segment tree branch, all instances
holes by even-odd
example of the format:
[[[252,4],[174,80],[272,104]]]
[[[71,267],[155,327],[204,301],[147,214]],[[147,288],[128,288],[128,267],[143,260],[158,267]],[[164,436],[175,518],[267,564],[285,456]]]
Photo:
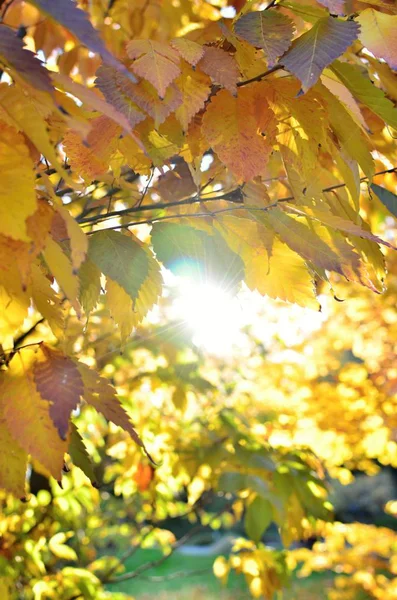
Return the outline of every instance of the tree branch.
[[[212,197],[204,198],[194,196],[184,200],[167,203],[161,203],[117,211],[99,216],[103,218],[99,221],[94,221],[93,217],[89,218],[89,222],[101,222],[111,217],[132,213],[138,213],[143,210],[147,210],[164,209],[186,205],[192,205],[198,203],[205,205],[206,202],[227,201],[236,204],[236,206],[200,213],[175,214],[158,217],[116,225],[107,229],[111,230],[124,229],[129,227],[158,222],[172,219],[176,219],[188,217],[206,217],[225,212],[230,212],[238,210],[265,211],[277,206],[280,203],[287,202],[294,200],[294,196],[290,196],[277,199],[274,203],[263,207],[252,207],[243,204],[243,193],[240,187],[227,193]],[[340,183],[321,189],[324,193],[345,187],[347,183]],[[380,171],[374,174],[373,177],[379,176],[388,173],[397,172],[397,167]],[[91,235],[104,230],[89,231],[86,235]],[[361,177],[360,182],[368,181],[368,177]],[[83,224],[87,221],[84,220]]]

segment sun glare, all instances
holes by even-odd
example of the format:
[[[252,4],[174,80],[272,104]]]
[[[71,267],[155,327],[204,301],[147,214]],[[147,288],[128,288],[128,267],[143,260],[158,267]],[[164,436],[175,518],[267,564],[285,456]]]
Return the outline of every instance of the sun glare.
[[[220,356],[230,356],[238,352],[239,354],[249,352],[250,344],[244,330],[249,327],[257,340],[262,342],[267,347],[272,346],[274,340],[281,340],[287,348],[302,342],[312,332],[318,329],[327,317],[326,301],[321,313],[294,305],[290,305],[260,296],[257,292],[252,292],[245,288],[235,296],[213,283],[196,282],[189,277],[172,277],[169,282],[174,289],[175,295],[171,308],[172,318],[184,322],[186,327],[191,333],[191,339],[196,346],[209,353]]]
[[[225,355],[230,353],[234,347],[241,342],[242,334],[241,330],[244,325],[244,315],[238,299],[215,285],[207,283],[195,283],[187,279],[181,281],[178,287],[178,294],[173,307],[176,315],[183,320],[192,332],[192,340],[195,345],[202,348],[211,353]]]

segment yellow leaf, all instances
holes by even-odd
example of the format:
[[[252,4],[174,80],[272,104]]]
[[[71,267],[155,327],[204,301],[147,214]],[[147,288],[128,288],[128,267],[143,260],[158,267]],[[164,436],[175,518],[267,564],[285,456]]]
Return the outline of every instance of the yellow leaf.
[[[178,51],[182,58],[193,66],[196,66],[199,61],[202,57],[204,53],[204,47],[196,42],[190,40],[185,38],[175,38],[171,40],[171,46]]]
[[[394,16],[369,8],[362,11],[357,18],[357,20],[361,27],[359,38],[363,45],[377,57],[382,58],[388,63],[391,68],[397,69],[397,15]]]
[[[252,261],[246,265],[246,284],[252,290],[256,289],[263,295],[267,295],[272,298],[298,304],[318,311],[319,305],[316,299],[314,283],[304,260],[279,240],[275,240],[273,246],[272,253],[269,260],[265,256],[253,255]]]
[[[36,211],[37,207],[36,197],[34,188],[35,184],[33,165],[29,150],[24,141],[24,137],[13,128],[1,123],[0,132],[0,168],[1,172],[0,183],[0,232],[14,239],[26,241],[30,240],[27,230],[26,219]]]
[[[23,497],[25,494],[25,484],[27,464],[27,453],[19,446],[11,435],[4,418],[0,418],[0,487],[4,489],[18,497]],[[3,594],[0,597],[3,598]],[[1,582],[0,589],[1,591]],[[0,384],[1,387],[1,379]]]
[[[58,558],[69,561],[77,561],[78,559],[77,555],[74,549],[64,543],[74,534],[69,535],[63,532],[59,532],[50,538],[48,545],[51,552]]]
[[[322,97],[325,101],[331,126],[337,136],[339,143],[349,156],[358,162],[361,168],[367,177],[371,178],[374,172],[374,163],[370,151],[368,142],[361,129],[356,123],[350,115],[348,111],[336,97],[327,89],[322,85],[317,85],[317,89]]]
[[[80,311],[78,302],[79,292],[79,281],[74,271],[71,263],[69,259],[64,253],[59,245],[54,240],[50,239],[43,254],[46,263],[50,271],[55,278],[59,286],[78,314]]]
[[[190,122],[195,114],[199,112],[203,108],[211,90],[211,82],[208,76],[198,70],[193,71],[184,60],[182,64],[181,75],[174,81],[182,93],[183,101],[181,105],[176,109],[175,113],[176,117],[181,124],[184,130],[186,131]]]
[[[61,440],[49,415],[49,403],[40,397],[33,380],[32,366],[35,358],[35,352],[30,348],[25,348],[17,353],[10,362],[8,370],[2,374],[0,393],[0,403],[6,424],[12,436],[24,450],[40,462],[56,479],[60,478],[63,462],[64,454],[67,450],[67,444]]]
[[[65,241],[69,241],[71,252],[71,259],[74,270],[79,268],[85,259],[88,249],[88,238],[79,225],[66,208],[62,206],[57,206],[56,209],[63,219],[66,228],[67,236]]]
[[[44,155],[65,181],[72,185],[74,185],[68,174],[62,167],[48,135],[48,127],[36,106],[29,96],[27,92],[16,85],[12,86],[5,83],[0,83],[0,118],[3,118],[3,112],[7,122],[15,127],[18,131],[22,131],[31,141],[40,153]]]

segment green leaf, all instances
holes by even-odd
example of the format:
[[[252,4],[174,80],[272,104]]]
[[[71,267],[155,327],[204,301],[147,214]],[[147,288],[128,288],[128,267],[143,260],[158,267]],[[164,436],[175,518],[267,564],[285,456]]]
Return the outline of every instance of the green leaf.
[[[242,489],[246,488],[246,477],[244,474],[237,472],[225,472],[220,475],[218,485],[218,489],[225,492],[232,493],[236,493]]]
[[[370,188],[376,195],[382,203],[390,212],[392,214],[397,217],[397,196],[393,193],[386,189],[376,184],[371,184]]]
[[[81,469],[95,486],[97,483],[97,479],[95,474],[94,467],[82,437],[79,432],[76,425],[71,421],[71,431],[68,452],[72,458],[73,464]]]
[[[142,244],[132,235],[125,235],[111,230],[109,231],[100,231],[90,237],[88,256],[105,275],[119,284],[134,301],[137,298],[141,287],[148,275],[149,269],[149,258]]]
[[[292,48],[280,59],[280,63],[293,74],[300,79],[304,93],[311,88],[318,80],[323,70],[344,52],[358,38],[359,26],[353,21],[343,21],[330,17],[326,17],[318,20],[310,30],[299,37],[293,44]]]
[[[78,275],[80,282],[80,292],[79,301],[86,314],[90,313],[95,307],[97,303],[101,289],[101,284],[100,279],[101,273],[97,266],[90,260],[87,257],[79,269]]]
[[[257,543],[260,541],[262,536],[273,520],[273,513],[271,504],[268,500],[257,495],[254,500],[247,506],[244,522],[246,532],[250,539],[251,539]]]
[[[228,290],[235,288],[244,276],[244,264],[240,256],[232,251],[218,232],[209,228],[204,230],[185,224],[157,223],[152,227],[152,245],[158,259],[168,268],[177,275],[194,277],[204,282],[214,282]]]
[[[254,491],[263,498],[267,498],[271,495],[271,491],[267,482],[262,477],[255,475],[246,475],[246,487]]]
[[[360,102],[366,106],[392,127],[397,129],[397,110],[392,102],[386,97],[384,92],[378,88],[367,78],[363,74],[358,66],[338,61],[335,61],[331,68],[340,80]]]
[[[236,34],[257,48],[263,48],[269,67],[273,66],[278,58],[290,47],[294,29],[293,22],[283,14],[275,10],[268,10],[266,11],[255,11],[247,13],[236,21],[234,28]]]

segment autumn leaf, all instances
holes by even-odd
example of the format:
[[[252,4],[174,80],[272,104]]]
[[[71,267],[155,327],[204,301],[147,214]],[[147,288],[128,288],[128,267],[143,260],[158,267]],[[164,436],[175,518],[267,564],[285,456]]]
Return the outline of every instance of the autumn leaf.
[[[376,56],[385,60],[391,68],[397,69],[397,15],[393,16],[376,10],[372,8],[367,8],[360,13],[356,20],[360,24],[361,30],[359,37],[362,44]]]
[[[120,70],[133,81],[135,80],[132,74],[129,74],[127,70],[106,47],[99,34],[94,28],[88,18],[87,13],[80,9],[73,0],[28,0],[49,17],[70,31],[83,45],[87,47],[93,52],[97,53],[103,58],[104,62]]]
[[[342,270],[339,257],[321,238],[302,222],[298,221],[286,214],[280,208],[273,208],[266,213],[266,218],[272,227],[280,237],[283,242],[305,259],[310,261],[322,268],[331,271],[342,273]]]
[[[5,419],[1,417],[0,422],[0,487],[20,498],[25,497],[25,485],[27,465],[27,454],[16,442],[12,436],[8,427]]]
[[[58,284],[67,298],[78,314],[80,313],[78,301],[79,293],[79,281],[76,275],[76,273],[70,260],[59,245],[51,238],[47,243],[47,244],[43,254],[44,259],[51,273],[55,278]]]
[[[129,124],[133,128],[138,123],[145,119],[146,115],[142,112],[134,102],[133,97],[136,85],[121,75],[118,70],[108,66],[102,66],[97,70],[96,86],[100,89],[108,103],[114,107],[118,112],[125,116]]]
[[[127,43],[127,53],[130,58],[134,60],[131,67],[136,74],[148,80],[156,89],[160,97],[164,98],[167,88],[170,84],[180,73],[179,63],[180,59],[177,51],[167,44],[161,42],[150,40],[133,40]]]
[[[116,391],[106,379],[98,375],[93,369],[90,369],[85,365],[79,362],[77,366],[83,380],[84,386],[84,400],[91,405],[107,419],[128,432],[131,437],[139,446],[143,448],[149,457],[142,441],[133,426],[127,413],[117,397]]]
[[[148,262],[148,273],[147,277],[143,282],[139,290],[136,300],[131,298],[127,293],[124,288],[115,281],[108,277],[106,283],[106,302],[111,314],[118,326],[120,331],[122,341],[124,341],[131,333],[134,328],[141,322],[148,312],[158,300],[162,290],[162,279],[158,262],[154,258],[148,247],[143,246],[142,250],[146,253]]]
[[[67,448],[66,443],[61,440],[49,414],[49,403],[41,397],[35,384],[32,367],[35,361],[35,353],[30,347],[18,352],[10,362],[8,369],[1,377],[0,396],[0,401],[5,422],[12,436],[20,447],[35,458],[52,476],[59,480],[63,463],[63,458]]]
[[[328,8],[331,14],[341,15],[345,14],[345,0],[318,0],[318,2],[327,8]]]
[[[199,61],[203,56],[204,52],[204,47],[196,42],[193,41],[186,38],[175,38],[171,40],[171,46],[178,51],[182,58],[187,62],[193,66],[196,66]]]
[[[2,175],[0,181],[0,232],[17,240],[29,241],[26,219],[34,213],[37,207],[36,197],[34,191],[34,181],[33,164],[31,160],[29,150],[25,143],[23,136],[12,127],[8,126],[3,123],[0,132],[0,162]],[[18,198],[18,202],[10,203],[8,201],[11,188]]]
[[[45,92],[52,93],[53,89],[49,73],[42,65],[32,52],[24,48],[24,44],[22,40],[18,38],[14,31],[5,25],[0,25],[0,65],[10,70],[13,77],[19,78],[19,77],[35,88]]]
[[[261,114],[257,113],[255,86],[239,89],[237,98],[233,97],[227,90],[221,90],[216,96],[212,98],[203,119],[203,132],[209,144],[224,163],[240,181],[248,181],[254,177],[261,175],[265,173],[271,149],[270,145],[260,130],[260,121],[270,110],[264,99]]]
[[[310,30],[299,37],[293,44],[291,49],[280,59],[280,63],[301,81],[303,91],[307,92],[316,82],[324,69],[343,53],[358,37],[359,25],[353,21],[343,21],[330,17],[326,17],[318,20]]]
[[[188,129],[188,126],[194,115],[204,108],[205,103],[211,91],[211,82],[208,76],[198,70],[194,71],[193,72],[186,62],[182,63],[181,74],[174,82],[182,93],[182,104],[175,110],[175,115],[185,131]]]
[[[378,88],[371,82],[369,78],[365,77],[358,67],[347,63],[343,63],[339,61],[335,61],[332,66],[333,72],[337,75],[340,80],[360,102],[369,108],[393,128],[397,129],[397,109],[394,105],[385,95],[383,91]]]
[[[56,349],[43,344],[39,348],[33,368],[33,374],[36,387],[42,398],[50,403],[49,410],[49,414],[60,435],[61,439],[65,440],[69,429],[69,420],[72,412],[77,406],[84,391],[81,377],[73,361]]]
[[[72,130],[65,135],[64,142],[64,147],[72,168],[78,170],[87,182],[90,182],[108,171],[110,158],[116,150],[118,139],[121,129],[114,121],[105,116],[101,116],[92,120],[91,125],[91,130],[85,140]]]
[[[234,30],[236,34],[257,48],[262,48],[265,54],[269,67],[273,67],[279,57],[287,51],[291,44],[294,31],[294,27],[292,21],[285,15],[275,10],[252,11],[245,14],[236,21],[234,25]]]
[[[237,82],[240,75],[237,65],[232,56],[225,51],[216,47],[210,46],[205,48],[204,57],[199,61],[198,65],[203,72],[210,76],[213,82],[220,85],[228,90],[231,94],[235,95],[237,90]]]
[[[79,269],[78,275],[80,283],[80,293],[79,300],[86,314],[88,314],[94,309],[97,304],[101,288],[101,280],[100,282],[101,273],[100,269],[95,265],[96,264],[87,257]]]
[[[70,439],[68,448],[68,452],[72,460],[74,465],[83,471],[85,475],[89,478],[93,485],[97,485],[97,479],[95,474],[94,465],[89,455],[83,439],[75,423],[71,422],[70,425]]]

